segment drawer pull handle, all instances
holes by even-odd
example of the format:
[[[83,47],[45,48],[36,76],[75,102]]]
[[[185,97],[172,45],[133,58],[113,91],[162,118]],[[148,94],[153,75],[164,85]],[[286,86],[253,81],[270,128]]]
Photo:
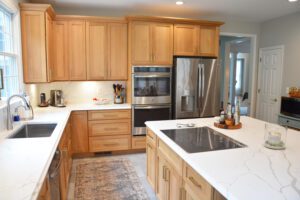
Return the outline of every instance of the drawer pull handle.
[[[170,177],[170,171],[166,166],[166,168],[165,172],[166,170],[165,175],[165,181],[169,181]]]
[[[167,167],[163,166],[163,172],[162,176],[163,180],[167,180],[165,178],[165,170],[166,168]]]
[[[196,181],[193,177],[189,177],[189,179],[194,185],[200,189],[202,189],[202,186],[198,183]]]
[[[105,114],[102,116],[106,117],[113,118],[119,117],[117,115],[109,114]]]
[[[113,143],[109,144],[104,144],[104,146],[114,146],[119,144],[117,143]]]
[[[119,128],[104,128],[105,131],[112,131],[119,130]]]
[[[149,137],[153,140],[155,139],[151,136],[153,135],[148,134]]]
[[[153,149],[151,145],[149,143],[148,146],[150,149]]]

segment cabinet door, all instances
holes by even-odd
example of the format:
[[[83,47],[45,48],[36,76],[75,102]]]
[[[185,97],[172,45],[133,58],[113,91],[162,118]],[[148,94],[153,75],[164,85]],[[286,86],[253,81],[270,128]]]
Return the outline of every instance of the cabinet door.
[[[61,200],[66,200],[67,198],[67,188],[66,175],[65,166],[66,168],[65,163],[66,159],[65,150],[61,150],[61,154],[62,158],[61,163],[59,169],[59,171],[60,175],[59,173],[60,183],[59,181],[60,189],[60,194]]]
[[[49,178],[48,174],[45,178],[45,179],[39,193],[37,200],[51,200],[50,187]]]
[[[169,177],[169,191],[168,200],[181,200],[182,196],[182,176],[179,175],[175,169],[170,166],[169,165],[166,171],[167,177],[168,179]]]
[[[176,55],[189,56],[196,56],[198,53],[199,40],[198,42],[199,35],[199,26],[193,25],[178,25],[178,24],[174,26],[174,54]]]
[[[218,27],[208,26],[201,26],[200,29],[200,44],[199,42],[200,50],[200,55],[207,56],[213,56],[218,57],[219,51],[219,29]]]
[[[53,63],[53,21],[51,17],[48,13],[45,14],[46,18],[46,49],[47,67],[47,77],[48,81],[52,81],[52,77]]]
[[[151,23],[143,22],[132,22],[131,27],[131,63],[136,65],[145,64],[151,64],[152,62],[152,55],[151,34]]]
[[[48,82],[47,78],[46,47],[45,14],[44,12],[34,11],[21,11],[21,24],[22,44],[23,66],[24,83],[37,83]]]
[[[153,24],[152,32],[153,34],[152,42],[153,44],[153,64],[164,65],[172,65],[173,59],[173,26],[174,25],[170,24],[156,23],[158,24]]]
[[[107,53],[108,49],[107,39],[108,41],[107,32],[107,25],[106,23],[96,22],[87,22],[86,25],[86,34],[87,56],[87,80],[105,80],[107,75],[107,72],[108,62],[107,60],[108,57]]]
[[[71,116],[71,124],[72,144],[72,149],[73,153],[83,153],[88,152],[88,134],[87,115],[87,111],[75,111],[77,112],[73,112]]]
[[[68,22],[66,21],[54,21],[53,26],[53,46],[55,46],[55,50],[52,51],[53,56],[53,60],[52,79],[55,81],[60,81],[69,80],[69,75],[68,54]]]
[[[68,28],[68,33],[69,41],[68,48],[69,46],[68,56],[70,75],[70,80],[86,80],[87,76],[86,71],[86,46],[85,21],[69,21]]]
[[[168,198],[169,189],[168,186],[168,174],[166,173],[167,169],[166,171],[168,165],[167,162],[164,157],[159,154],[158,153],[157,160],[157,183],[156,190],[157,198],[160,200],[167,200]]]
[[[155,146],[149,142],[148,141],[146,145],[147,163],[147,179],[152,188],[155,190],[156,182],[156,153]]]
[[[110,80],[127,80],[127,24],[116,23],[113,23],[109,24],[109,56],[109,60],[108,77],[106,77]]]

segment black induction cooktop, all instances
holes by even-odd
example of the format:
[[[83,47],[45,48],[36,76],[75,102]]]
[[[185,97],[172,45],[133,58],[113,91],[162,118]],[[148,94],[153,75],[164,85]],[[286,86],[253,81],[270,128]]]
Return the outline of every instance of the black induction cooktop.
[[[208,127],[199,127],[197,128],[174,129],[168,130],[160,130],[167,136],[187,152],[190,153],[203,152],[221,150],[239,148],[247,146],[243,144],[218,132]]]

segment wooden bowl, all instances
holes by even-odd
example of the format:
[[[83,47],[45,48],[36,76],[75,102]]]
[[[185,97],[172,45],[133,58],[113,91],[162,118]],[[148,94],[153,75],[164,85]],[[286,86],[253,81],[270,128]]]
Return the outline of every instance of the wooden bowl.
[[[226,125],[229,126],[233,126],[234,125],[234,121],[231,119],[226,119],[225,122]]]

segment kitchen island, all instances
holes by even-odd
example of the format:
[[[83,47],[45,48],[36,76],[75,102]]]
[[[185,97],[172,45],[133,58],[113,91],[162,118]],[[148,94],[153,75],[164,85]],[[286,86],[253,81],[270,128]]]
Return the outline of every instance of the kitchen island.
[[[217,199],[244,200],[264,200],[268,199],[277,200],[283,199],[294,200],[300,200],[300,132],[288,128],[286,150],[274,150],[268,149],[263,146],[264,140],[264,130],[265,122],[248,117],[242,117],[241,120],[243,127],[238,130],[225,130],[214,127],[214,118],[145,122],[148,128],[147,137],[147,174],[149,182],[155,190],[160,200],[169,199],[194,199],[195,195],[199,199]],[[193,123],[198,127],[202,127],[206,126],[219,132],[241,143],[246,145],[246,147],[223,150],[194,153],[188,153],[162,132],[162,130],[173,129],[177,129],[176,123]],[[180,198],[173,198],[178,195]],[[155,162],[150,161],[155,158]]]

